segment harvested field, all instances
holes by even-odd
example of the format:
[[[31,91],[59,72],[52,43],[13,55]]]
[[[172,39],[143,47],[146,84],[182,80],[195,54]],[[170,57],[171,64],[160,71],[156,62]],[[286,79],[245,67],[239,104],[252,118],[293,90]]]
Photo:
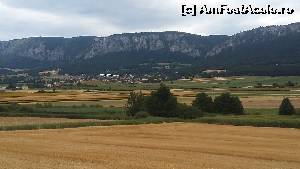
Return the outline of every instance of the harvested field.
[[[0,117],[0,127],[3,126],[9,126],[26,125],[33,125],[46,124],[61,123],[65,123],[82,122],[97,121],[93,119],[75,119],[57,118],[48,118],[30,117]]]
[[[246,97],[240,97],[240,101],[241,100],[244,107],[247,108],[278,108],[280,105],[284,97],[280,96],[276,97],[272,96],[250,96]],[[182,103],[191,104],[192,102],[195,98],[193,97],[178,97],[178,101]],[[300,108],[300,98],[298,97],[289,97],[295,108]]]
[[[40,102],[50,102],[71,101],[90,101],[109,100],[118,100],[125,99],[128,97],[128,93],[120,92],[94,92],[72,91],[66,91],[55,93],[43,93],[31,92],[27,91],[29,92],[11,92],[1,93],[0,96],[0,103],[13,102],[23,103]]]
[[[129,94],[129,91],[92,91],[88,92],[81,90],[69,90],[59,91],[56,93],[39,93],[34,90],[23,91],[9,92],[0,93],[0,104],[5,104],[13,102],[24,104],[32,104],[50,102],[54,103],[56,105],[79,105],[83,104],[92,105],[101,105],[105,107],[123,107],[125,104]],[[239,96],[245,108],[278,108],[281,102],[284,97],[289,97],[293,103],[295,107],[300,108],[300,93],[296,91],[234,91],[231,93]],[[171,89],[172,93],[177,97],[179,102],[189,104],[194,100],[197,93],[202,91],[195,90]],[[214,92],[209,91],[208,94],[216,96],[228,90],[222,89],[214,89]],[[146,95],[150,95],[150,90],[141,90]],[[136,92],[140,92],[137,89]]]
[[[12,132],[0,132],[0,144],[6,146],[0,146],[0,168],[7,169],[21,168],[40,169],[58,168],[65,169],[71,168],[86,169],[94,168],[105,169],[113,169],[117,168],[128,169],[196,169],[201,168],[206,169],[210,168],[227,169],[288,169],[300,169],[300,130],[294,129],[266,128],[223,126],[215,125],[174,123],[172,124],[126,126],[97,127],[57,130],[22,131]]]
[[[242,104],[243,102],[244,107],[249,108],[278,108],[280,105],[284,97],[265,96],[258,97],[254,96],[253,97],[241,98]],[[298,97],[290,97],[290,99],[294,107],[300,108],[300,98]]]

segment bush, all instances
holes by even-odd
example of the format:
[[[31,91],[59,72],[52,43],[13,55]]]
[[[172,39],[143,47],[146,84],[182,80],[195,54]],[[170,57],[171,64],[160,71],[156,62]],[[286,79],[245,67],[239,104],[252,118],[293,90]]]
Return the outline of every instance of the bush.
[[[9,84],[6,88],[6,89],[11,90],[16,90],[17,86],[16,88],[16,84],[10,83]]]
[[[197,118],[202,116],[201,110],[195,107],[186,105],[187,104],[178,104],[177,109],[177,115],[179,118],[186,119],[192,119]]]
[[[136,119],[139,119],[149,117],[150,115],[148,112],[144,111],[140,111],[138,112],[134,115],[135,120]]]
[[[31,113],[35,111],[32,107],[26,106],[20,106],[19,111],[29,113]]]
[[[193,106],[198,108],[199,109],[204,112],[212,112],[213,110],[213,102],[212,98],[205,93],[200,93],[196,95],[196,99],[194,100],[192,104]]]
[[[46,102],[48,103],[44,103],[44,108],[52,108],[53,106],[54,105],[50,102]]]
[[[238,97],[234,96],[233,96],[229,93],[224,93],[219,96],[215,98],[214,103],[214,107],[216,112],[226,114],[236,114],[241,115],[239,114],[244,114],[244,109],[242,104]]]
[[[44,107],[43,106],[41,103],[37,103],[36,102],[35,107],[40,108]]]
[[[103,105],[95,104],[97,105],[91,105],[88,107],[93,108],[103,108]]]
[[[269,117],[265,118],[249,117],[230,117],[219,116],[215,117],[205,117],[194,120],[196,122],[200,122],[212,124],[234,125],[237,126],[246,126],[265,127],[273,127],[292,128],[300,128],[300,124],[298,119],[287,119],[281,118],[277,119],[277,118],[274,119]]]
[[[34,108],[35,105],[33,106],[26,105],[26,106],[18,104],[19,103],[11,103],[7,106],[0,106],[0,112],[23,112],[30,113],[35,111]]]
[[[286,84],[287,87],[294,87],[295,85],[296,84],[291,81],[288,81]]]
[[[129,95],[127,103],[125,107],[126,107],[126,114],[129,116],[134,116],[139,112],[144,110],[144,97],[140,91],[140,93],[130,92],[130,95]]]
[[[9,112],[10,111],[14,111],[19,110],[21,106],[17,103],[10,103],[8,107]]]
[[[163,84],[161,84],[159,89],[157,91],[153,91],[150,96],[146,100],[146,109],[152,116],[169,117],[174,117],[176,116],[177,104],[177,98],[173,96],[173,95],[170,91],[170,89]]]
[[[3,106],[0,106],[0,112],[4,112],[7,111],[7,108]]]
[[[82,103],[80,107],[83,108],[87,108],[88,106],[86,104]]]
[[[279,115],[292,115],[296,113],[294,107],[291,103],[289,99],[290,98],[284,98],[280,106],[279,111]]]

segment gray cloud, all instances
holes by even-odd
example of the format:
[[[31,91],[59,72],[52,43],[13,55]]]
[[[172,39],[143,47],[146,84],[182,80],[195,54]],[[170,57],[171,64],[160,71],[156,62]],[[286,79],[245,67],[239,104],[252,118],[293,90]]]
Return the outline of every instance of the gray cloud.
[[[254,0],[205,0],[201,1],[195,0],[151,0],[76,0],[0,0],[0,35],[2,40],[32,36],[63,36],[67,37],[83,35],[90,35],[103,36],[115,33],[149,31],[158,31],[175,30],[205,35],[214,34],[231,34],[256,27],[275,24],[286,24],[299,21],[300,16],[298,10],[300,10],[300,3],[296,0],[286,0],[283,2],[280,0],[273,0],[271,4],[275,7],[292,7],[296,9],[296,14],[289,16],[230,16],[226,15],[218,16],[210,16],[184,17],[180,16],[181,4],[206,4],[213,7],[222,4],[226,4],[234,6],[242,4],[267,5],[266,1]]]

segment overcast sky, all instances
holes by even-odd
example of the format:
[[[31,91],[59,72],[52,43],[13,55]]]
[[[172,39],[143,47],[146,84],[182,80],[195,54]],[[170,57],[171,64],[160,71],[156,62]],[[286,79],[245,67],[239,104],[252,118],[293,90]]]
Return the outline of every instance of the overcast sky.
[[[0,40],[5,40],[36,36],[62,36],[67,37],[91,35],[96,36],[105,36],[117,33],[132,32],[155,31],[179,31],[193,33],[201,35],[220,34],[225,34],[229,35],[260,26],[288,24],[300,21],[300,0],[0,0]],[[185,17],[181,16],[181,5],[185,4],[206,5],[210,7],[216,7],[222,4],[226,4],[233,7],[237,7],[242,4],[251,4],[259,7],[263,7],[269,4],[278,8],[294,8],[296,12],[292,15],[248,15],[244,16],[240,15],[206,15],[193,17],[189,16]]]

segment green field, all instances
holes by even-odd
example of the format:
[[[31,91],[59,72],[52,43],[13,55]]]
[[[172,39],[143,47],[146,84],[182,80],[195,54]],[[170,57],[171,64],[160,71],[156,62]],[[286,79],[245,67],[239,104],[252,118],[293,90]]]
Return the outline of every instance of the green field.
[[[130,125],[151,124],[167,123],[178,122],[183,122],[183,120],[179,119],[171,118],[151,117],[147,117],[149,118],[139,119],[120,120],[106,121],[101,121],[81,122],[75,122],[55,123],[50,124],[44,123],[46,124],[32,125],[24,125],[6,126],[2,126],[0,127],[0,131],[7,131],[24,130],[28,130],[49,129],[53,129],[74,128],[82,127],[99,126],[103,126],[124,125]]]
[[[81,119],[89,119],[110,120],[119,120],[123,119],[123,120],[128,118],[125,113],[123,109],[119,108],[107,108],[92,106],[56,106],[42,107],[36,106],[29,105],[25,106],[19,106],[16,108],[11,108],[8,106],[7,110],[0,113],[0,116],[19,117],[39,117],[60,118]]]
[[[300,87],[300,76],[282,76],[278,77],[260,76],[244,76],[240,77],[226,77],[217,79],[213,78],[203,78],[199,79],[195,78],[192,80],[180,80],[163,82],[171,88],[178,89],[199,89],[222,88],[240,88],[252,86],[255,87],[259,82],[263,85],[272,85],[276,83],[280,85],[285,85],[289,81],[293,82],[297,86],[295,87]],[[157,89],[160,85],[157,83],[150,83],[132,84],[128,84],[112,82],[92,81],[88,81],[83,84],[90,85],[91,89],[106,90],[150,90]]]
[[[300,128],[300,117],[299,115],[289,116],[269,115],[245,115],[241,116],[223,116],[205,117],[193,120],[193,122],[197,122],[215,124],[230,125],[241,126],[245,126],[266,127],[271,127],[292,128]]]
[[[8,108],[6,112],[1,112],[0,116],[9,117],[33,117],[60,118],[83,119],[113,120],[105,122],[94,122],[96,121],[88,122],[65,123],[53,124],[26,125],[14,126],[2,126],[1,130],[36,129],[45,128],[43,129],[52,128],[66,128],[90,126],[115,125],[130,124],[158,123],[165,122],[198,122],[202,123],[225,124],[243,126],[272,127],[279,127],[300,128],[300,115],[286,116],[282,116],[278,115],[278,109],[273,108],[265,109],[260,108],[254,109],[245,109],[245,115],[231,115],[209,114],[204,114],[203,117],[191,120],[186,120],[175,118],[170,118],[150,117],[143,119],[135,119],[128,117],[122,108],[105,108],[97,106],[88,106],[84,105],[78,106],[52,106],[46,105],[42,107],[34,105],[28,106],[19,106],[16,108]],[[296,109],[299,115],[300,109]]]

